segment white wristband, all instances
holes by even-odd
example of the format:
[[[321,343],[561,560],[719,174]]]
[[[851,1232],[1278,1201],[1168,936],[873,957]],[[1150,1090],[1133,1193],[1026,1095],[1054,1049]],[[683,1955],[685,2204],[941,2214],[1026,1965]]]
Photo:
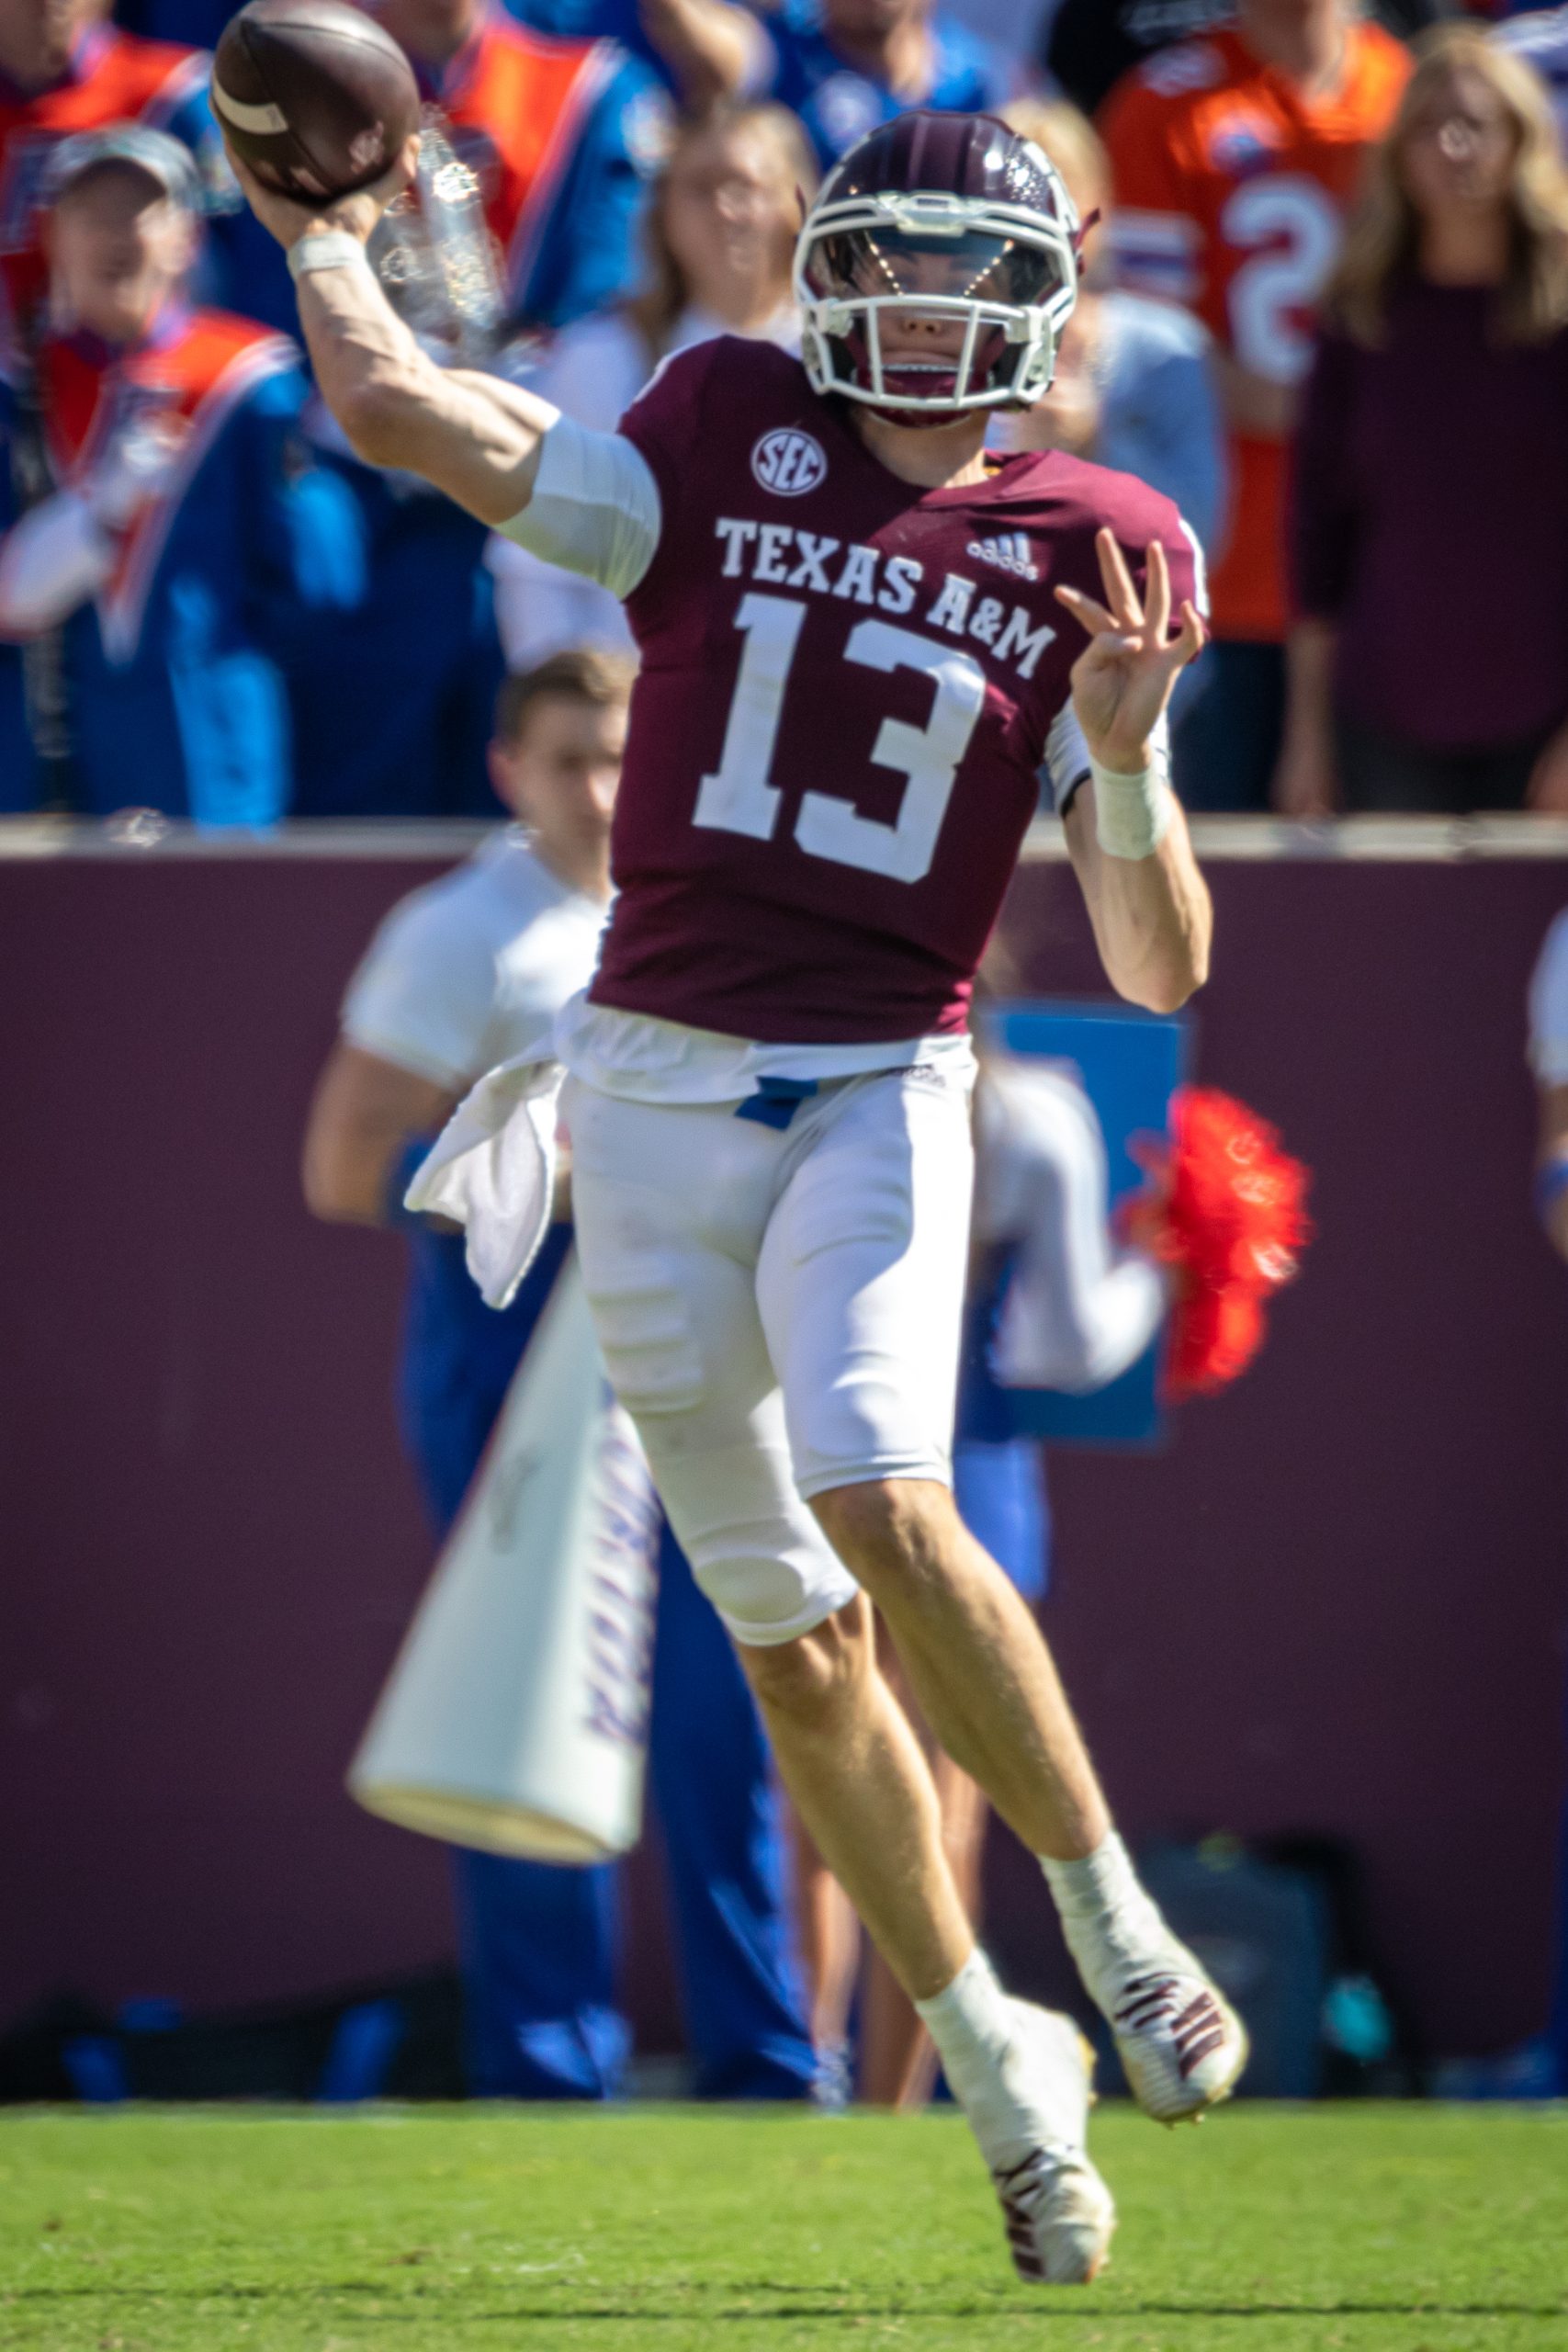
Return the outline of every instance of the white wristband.
[[[370,268],[364,245],[358,239],[344,230],[307,232],[288,249],[287,264],[290,276],[297,281],[306,273],[337,267]]]
[[[1156,765],[1132,775],[1106,770],[1090,755],[1090,773],[1094,792],[1097,838],[1106,855],[1136,862],[1154,854],[1170,825],[1170,793],[1160,766]]]

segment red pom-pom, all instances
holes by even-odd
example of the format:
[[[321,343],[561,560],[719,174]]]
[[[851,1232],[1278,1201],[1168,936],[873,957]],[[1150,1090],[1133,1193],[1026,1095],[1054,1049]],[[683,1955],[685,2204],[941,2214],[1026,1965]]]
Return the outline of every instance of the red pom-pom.
[[[1139,1240],[1175,1272],[1176,1291],[1165,1377],[1166,1393],[1174,1400],[1225,1386],[1247,1367],[1264,1337],[1263,1300],[1295,1274],[1298,1252],[1312,1235],[1304,1206],[1308,1170],[1280,1149],[1277,1131],[1237,1102],[1213,1090],[1183,1088],[1173,1097],[1173,1136],[1156,1195],[1137,1204],[1132,1224]]]

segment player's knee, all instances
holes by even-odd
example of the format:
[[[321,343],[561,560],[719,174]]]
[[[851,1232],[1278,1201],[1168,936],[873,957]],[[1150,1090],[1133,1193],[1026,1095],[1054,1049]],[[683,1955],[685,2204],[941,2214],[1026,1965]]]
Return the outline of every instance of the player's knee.
[[[863,1482],[829,1490],[814,1498],[812,1508],[834,1551],[874,1600],[895,1580],[899,1586],[941,1577],[958,1522],[950,1489],[931,1479],[889,1479]]]
[[[874,1671],[874,1646],[870,1605],[862,1596],[810,1631],[788,1642],[765,1647],[742,1645],[739,1652],[748,1680],[766,1716],[784,1718],[799,1728],[825,1728],[852,1707]]]

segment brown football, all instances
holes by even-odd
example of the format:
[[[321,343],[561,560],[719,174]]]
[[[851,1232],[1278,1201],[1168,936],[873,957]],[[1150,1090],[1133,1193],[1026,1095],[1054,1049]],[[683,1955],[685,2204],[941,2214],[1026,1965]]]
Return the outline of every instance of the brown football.
[[[231,144],[265,185],[314,209],[372,183],[388,169],[420,120],[420,99],[412,66],[400,46],[377,22],[345,0],[251,0],[226,26],[216,49],[211,81],[212,106]]]

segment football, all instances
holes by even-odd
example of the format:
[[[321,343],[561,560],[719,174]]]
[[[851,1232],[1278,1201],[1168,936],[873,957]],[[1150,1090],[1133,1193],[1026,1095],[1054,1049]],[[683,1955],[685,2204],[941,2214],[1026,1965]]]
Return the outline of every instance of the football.
[[[420,101],[412,69],[400,46],[377,22],[345,0],[252,0],[224,28],[215,53],[211,82],[212,107],[233,149],[265,186],[315,209],[370,184],[388,169],[420,120]]]

